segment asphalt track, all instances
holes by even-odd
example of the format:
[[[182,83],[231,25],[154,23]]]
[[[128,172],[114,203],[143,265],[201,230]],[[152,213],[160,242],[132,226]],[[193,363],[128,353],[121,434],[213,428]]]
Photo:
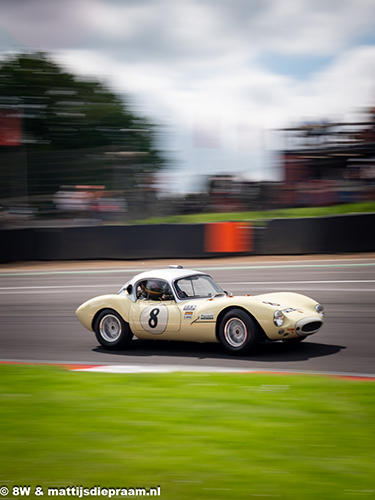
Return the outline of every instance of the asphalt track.
[[[375,254],[359,254],[354,256],[338,256],[282,257],[225,259],[181,262],[184,266],[207,271],[225,290],[238,294],[254,294],[272,291],[294,291],[308,295],[323,304],[326,310],[325,323],[321,331],[299,344],[288,345],[280,342],[261,345],[257,352],[249,356],[236,358],[225,353],[220,344],[204,344],[134,340],[126,352],[109,352],[100,347],[94,335],[83,328],[75,317],[75,308],[86,300],[97,295],[116,292],[130,277],[143,270],[168,266],[169,262],[162,261],[128,262],[36,263],[0,266],[0,361],[90,364],[95,365],[120,365],[124,368],[142,366],[146,370],[156,366],[162,369],[169,366],[202,371],[217,368],[233,370],[330,373],[366,375],[373,376],[375,371]]]

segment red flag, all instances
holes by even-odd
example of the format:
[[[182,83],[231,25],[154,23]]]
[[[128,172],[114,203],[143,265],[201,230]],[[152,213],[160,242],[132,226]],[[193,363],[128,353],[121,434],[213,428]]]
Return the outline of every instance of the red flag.
[[[21,111],[17,110],[5,109],[0,110],[0,146],[17,146],[21,145],[22,141],[22,115]]]

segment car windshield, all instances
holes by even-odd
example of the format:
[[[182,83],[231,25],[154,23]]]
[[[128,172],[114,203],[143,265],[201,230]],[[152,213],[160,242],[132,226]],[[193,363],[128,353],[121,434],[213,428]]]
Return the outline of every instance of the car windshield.
[[[175,281],[174,284],[177,296],[181,299],[206,298],[212,297],[218,295],[225,295],[225,293],[213,280],[210,276],[204,275],[198,275],[196,276],[191,276],[180,279]]]

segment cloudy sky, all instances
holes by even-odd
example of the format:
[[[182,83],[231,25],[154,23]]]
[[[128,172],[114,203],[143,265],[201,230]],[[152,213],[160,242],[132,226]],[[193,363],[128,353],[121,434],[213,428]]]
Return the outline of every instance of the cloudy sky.
[[[76,73],[96,77],[108,84],[117,92],[131,95],[139,110],[168,131],[168,139],[164,136],[163,147],[170,149],[170,158],[178,171],[180,184],[191,186],[196,173],[229,172],[247,172],[250,176],[269,178],[278,176],[277,163],[270,151],[282,146],[282,137],[273,130],[303,122],[329,120],[350,121],[358,119],[364,108],[375,105],[375,0],[29,0],[0,0],[0,53],[37,49],[51,52],[57,60]]]

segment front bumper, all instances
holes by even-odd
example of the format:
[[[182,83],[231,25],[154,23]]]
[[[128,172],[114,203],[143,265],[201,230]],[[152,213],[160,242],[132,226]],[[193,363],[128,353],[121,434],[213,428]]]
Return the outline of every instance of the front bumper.
[[[320,317],[314,316],[312,317],[307,317],[300,320],[296,323],[295,327],[295,331],[298,336],[303,337],[313,334],[320,330],[323,324],[323,320]]]

